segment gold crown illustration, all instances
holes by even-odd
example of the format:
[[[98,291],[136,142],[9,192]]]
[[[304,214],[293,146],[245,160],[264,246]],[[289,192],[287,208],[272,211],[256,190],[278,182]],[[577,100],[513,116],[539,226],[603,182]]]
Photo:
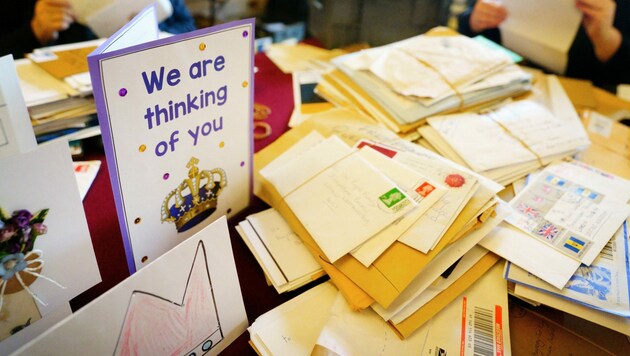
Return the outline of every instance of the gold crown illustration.
[[[208,217],[216,210],[218,197],[223,189],[227,184],[225,170],[218,168],[200,171],[197,165],[199,162],[198,158],[192,157],[185,167],[189,168],[188,177],[181,182],[178,186],[166,195],[161,208],[161,222],[174,222],[178,232],[183,232],[193,227]]]

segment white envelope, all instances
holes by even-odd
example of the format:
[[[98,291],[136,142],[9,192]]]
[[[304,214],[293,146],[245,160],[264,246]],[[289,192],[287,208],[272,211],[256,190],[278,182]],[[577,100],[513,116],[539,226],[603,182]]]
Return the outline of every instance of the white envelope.
[[[630,198],[630,181],[602,172],[584,164],[572,163],[562,163],[547,167],[518,195],[509,204],[516,210],[505,220],[526,232],[532,238],[538,240],[558,253],[562,253],[585,264],[590,265],[630,213],[630,207],[627,203]]]
[[[416,155],[406,152],[401,152],[395,155],[393,159],[410,167],[436,181],[445,183],[449,191],[436,204],[399,238],[399,241],[422,252],[426,253],[433,248],[465,206],[479,186],[478,180],[471,174],[428,157]]]
[[[447,192],[446,188],[416,171],[405,166],[389,158],[383,154],[368,146],[360,149],[359,154],[383,172],[391,179],[402,188],[415,200],[418,205],[408,213],[352,251],[351,255],[361,262],[364,266],[368,267],[393,243],[433,205]]]
[[[407,213],[416,203],[404,191],[385,175],[365,160],[356,151],[335,163],[292,190],[285,197],[285,201],[331,262],[337,260]],[[292,166],[292,171],[303,171],[313,164],[307,160],[300,160]]]
[[[258,317],[248,329],[251,341],[260,355],[266,356],[277,355],[301,355],[306,356],[310,355],[316,340],[322,328],[327,322],[331,308],[339,293],[332,283],[328,282],[318,285]]]
[[[247,244],[252,250],[268,277],[272,280],[274,286],[280,293],[295,287],[303,285],[303,281],[308,282],[315,273],[322,271],[321,267],[297,235],[293,232],[288,224],[275,209],[271,208],[255,214],[250,215],[243,221],[239,223],[238,229]]]

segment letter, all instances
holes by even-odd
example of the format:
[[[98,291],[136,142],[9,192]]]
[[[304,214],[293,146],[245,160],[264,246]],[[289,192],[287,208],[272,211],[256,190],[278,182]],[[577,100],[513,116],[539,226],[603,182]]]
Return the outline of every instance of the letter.
[[[206,76],[207,74],[207,66],[208,64],[212,64],[212,59],[205,59],[207,60],[203,60],[203,76]]]
[[[217,125],[217,121],[215,118],[213,121],[213,129],[215,132],[219,131],[223,129],[223,120],[222,115],[219,119],[219,125]]]
[[[217,97],[219,100],[218,105],[221,106],[226,103],[227,97],[227,86],[225,85],[218,89],[216,93]]]
[[[220,55],[214,59],[214,70],[218,72],[223,70],[225,66],[225,58],[221,55]]]
[[[180,132],[177,130],[176,130],[171,134],[170,139],[170,145],[171,151],[174,151],[174,144],[180,140],[175,136]]]
[[[168,73],[167,78],[167,82],[170,86],[174,86],[180,83],[180,73],[178,69],[173,69]]]
[[[187,109],[188,107],[187,113],[190,114],[193,108],[196,110],[200,109],[198,108],[200,107],[196,104],[197,96],[192,97],[195,99],[191,100],[191,93],[187,94]]]
[[[191,79],[196,79],[201,77],[201,71],[200,62],[196,62],[192,64],[191,65],[189,69],[189,75]]]
[[[146,113],[144,117],[147,121],[149,131],[151,128],[152,130],[153,124],[153,123],[152,119],[154,115],[154,112],[149,108],[151,107],[147,107]]]
[[[202,135],[206,136],[212,132],[212,125],[209,123],[211,122],[206,122],[202,125],[201,130]]]
[[[160,120],[161,115],[163,116],[164,122],[168,122],[168,113],[166,108],[160,108],[159,105],[155,105],[155,112],[156,122],[156,126],[159,126],[161,122],[161,118]]]
[[[166,152],[168,147],[166,142],[165,141],[161,141],[156,145],[155,150],[155,154],[159,157],[163,156]]]
[[[148,94],[152,94],[153,91],[157,88],[158,91],[162,90],[164,74],[164,66],[163,66],[159,68],[161,69],[160,70],[159,79],[157,76],[155,71],[152,71],[150,81],[147,77],[146,72],[142,72],[143,81]]]
[[[169,107],[167,119],[165,122],[168,122],[169,120],[173,120],[174,118],[173,101],[171,100],[168,102],[169,106]]]
[[[186,115],[186,102],[182,101],[180,102],[175,103],[175,114],[174,118],[178,118],[179,116],[180,110],[178,109],[181,109],[181,114],[182,116]]]
[[[199,126],[197,126],[195,131],[193,133],[193,131],[189,129],[188,132],[190,134],[194,141],[193,144],[193,146],[196,146],[199,133]]]
[[[204,89],[200,90],[200,96],[199,94],[200,104],[200,108],[205,108],[203,107],[207,106],[207,100],[204,100]]]
[[[215,102],[215,94],[213,91],[209,91],[205,93],[205,97],[206,105],[209,105],[210,103],[214,104]],[[211,100],[208,99],[211,98]]]

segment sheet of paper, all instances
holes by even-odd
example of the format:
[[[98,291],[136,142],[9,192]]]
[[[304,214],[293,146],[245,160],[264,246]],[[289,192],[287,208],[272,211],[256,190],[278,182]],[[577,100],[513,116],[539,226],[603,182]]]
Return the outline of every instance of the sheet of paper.
[[[22,153],[35,149],[37,145],[27,109],[21,90],[19,83],[15,65],[11,54],[0,58],[0,75],[2,79],[0,82],[0,158],[15,154]]]
[[[356,152],[338,161],[292,191],[285,198],[286,202],[331,262],[335,261],[369,239],[412,209],[417,204],[404,191],[385,175],[363,159]],[[304,161],[302,165],[310,165],[312,162]],[[296,170],[302,169],[296,166]]]
[[[255,345],[258,352],[263,356],[282,355],[310,356],[321,330],[328,320],[331,309],[339,293],[332,283],[328,282],[314,287],[258,317],[248,329],[251,341]]]
[[[160,22],[168,18],[173,12],[173,8],[170,0],[109,0],[96,2],[83,0],[70,0],[77,15],[79,22],[89,27],[98,37],[109,37],[126,24],[132,18],[148,5],[155,4],[157,21]]]
[[[291,229],[285,220],[275,209],[271,208],[255,214],[250,215],[243,221],[239,225],[247,234],[251,243],[257,254],[264,262],[267,274],[272,280],[275,286],[281,286],[308,276],[311,276],[322,270],[320,266],[299,238]]]
[[[630,213],[630,181],[597,171],[583,164],[563,163],[547,167],[518,195],[509,204],[516,211],[505,220],[524,231],[558,253],[562,253],[585,264],[590,265]]]
[[[240,290],[226,219],[222,217],[162,256],[145,268],[135,273],[100,297],[36,338],[18,352],[22,354],[46,354],[61,355],[74,353],[78,350],[88,350],[92,353],[122,355],[136,352],[140,354],[200,354],[217,355],[246,330],[248,324]]]
[[[370,309],[358,311],[353,311],[346,302],[343,296],[339,293],[330,311],[328,321],[323,327],[316,342],[317,347],[321,347],[339,355],[370,355],[376,352],[383,355],[406,355],[417,354],[424,344],[427,330],[420,329],[410,337],[402,341],[389,325]]]
[[[509,16],[500,26],[502,42],[506,47],[543,66],[562,75],[566,69],[568,51],[574,39],[580,24],[582,17],[573,0],[563,0],[553,1],[537,0],[524,2],[517,0],[503,0],[502,2],[507,9]]]
[[[374,149],[375,144],[362,147],[359,152],[365,159],[386,174],[411,197],[418,204],[414,209],[355,249],[350,253],[365,266],[368,267],[393,243],[438,201],[448,191],[445,187],[427,178],[416,171],[393,160]]]
[[[93,160],[91,161],[77,161],[73,162],[74,171],[81,198],[83,200],[87,194],[88,191],[94,181],[99,170],[101,165],[101,160]]]
[[[98,47],[95,53],[105,53],[114,51],[151,41],[159,39],[159,30],[156,15],[156,8],[153,6],[148,6],[141,11],[135,16],[122,28],[112,35],[108,37],[104,43]]]
[[[628,221],[627,219],[611,240],[601,252],[597,259],[589,266],[580,266],[565,287],[560,292],[556,289],[516,266],[509,264],[506,270],[506,279],[525,286],[535,288],[547,293],[603,311],[625,317],[630,317],[630,272],[627,267],[630,260]]]

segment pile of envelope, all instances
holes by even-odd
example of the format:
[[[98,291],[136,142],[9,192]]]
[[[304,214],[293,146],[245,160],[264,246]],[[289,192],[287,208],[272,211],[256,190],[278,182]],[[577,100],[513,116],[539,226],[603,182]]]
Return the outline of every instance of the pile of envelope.
[[[95,115],[96,109],[92,95],[92,87],[87,65],[86,57],[96,46],[105,40],[95,40],[64,45],[60,45],[36,50],[25,58],[15,61],[23,96],[27,105],[33,128],[39,142],[47,141],[57,137],[74,133],[88,136],[100,133]]]
[[[417,128],[423,140],[433,149],[442,155],[502,184],[506,185],[549,163],[570,157],[587,147],[590,143],[588,136],[566,93],[555,76],[545,76],[540,79],[547,82],[548,96],[553,102],[545,105],[535,97],[514,101],[509,101],[483,111],[434,116],[427,119],[427,125]]]
[[[251,343],[260,355],[276,355],[281,354],[302,355],[325,354],[352,355],[364,355],[378,353],[384,355],[433,355],[437,345],[443,354],[454,354],[462,348],[493,354],[494,348],[510,355],[511,348],[509,336],[507,283],[502,277],[501,265],[496,265],[471,288],[451,302],[415,333],[404,340],[400,339],[387,323],[369,308],[356,313],[350,308],[343,297],[331,283],[323,283],[302,294],[257,318],[248,329]],[[492,334],[494,330],[486,325],[496,325],[496,338]],[[464,337],[460,336],[461,329],[465,330]],[[488,290],[497,291],[489,294]]]
[[[491,48],[479,41],[455,33],[445,28],[436,28],[428,33],[380,47],[373,48],[335,58],[331,61],[338,69],[324,75],[316,91],[328,100],[340,106],[355,108],[399,134],[411,131],[424,123],[424,119],[432,115],[455,111],[523,93],[530,90],[532,77],[514,64],[510,56],[495,48]]]
[[[408,142],[353,111],[340,109],[316,115],[287,133],[255,155],[256,177],[256,194],[280,213],[340,290],[353,309],[364,309],[370,306],[403,337],[409,336],[495,264],[500,258],[475,245],[500,221],[504,213],[497,205],[496,193],[503,187],[422,147]],[[447,276],[441,277],[445,271],[461,258],[459,263]],[[434,282],[441,279],[445,280],[437,286]]]
[[[235,227],[237,231],[263,270],[269,285],[273,285],[278,293],[288,292],[307,284],[325,275],[323,270],[299,238],[284,219],[275,209],[271,208],[248,216]]]

